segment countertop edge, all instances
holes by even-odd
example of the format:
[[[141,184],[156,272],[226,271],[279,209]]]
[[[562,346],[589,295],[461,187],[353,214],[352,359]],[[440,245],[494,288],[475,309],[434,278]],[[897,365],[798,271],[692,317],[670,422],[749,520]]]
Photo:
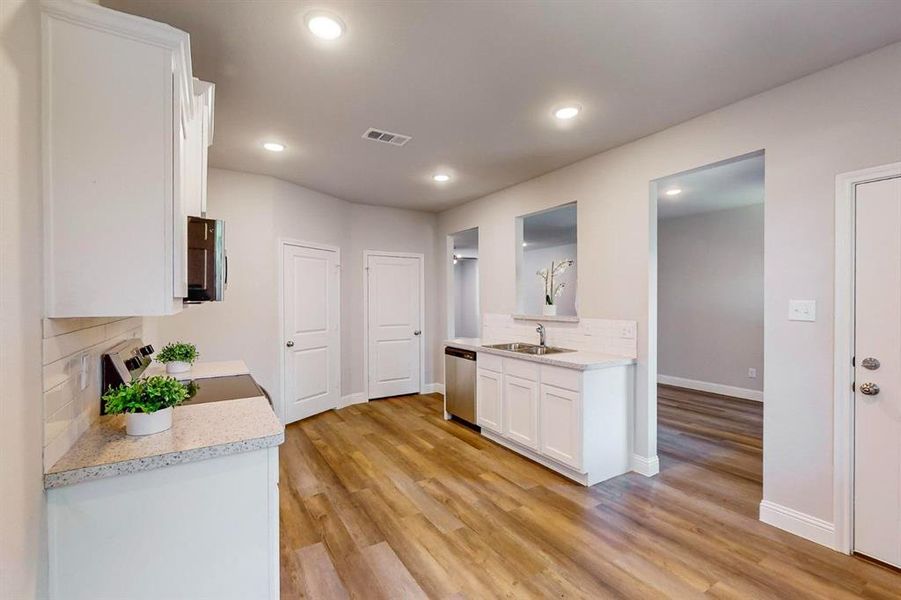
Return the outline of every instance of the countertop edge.
[[[90,481],[131,474],[182,464],[264,449],[281,445],[284,441],[284,427],[279,433],[186,450],[92,466],[44,474],[44,489],[48,490]]]
[[[497,349],[478,344],[453,340],[444,340],[443,347],[449,346],[466,350],[512,358],[580,371],[596,370],[621,366],[631,366],[637,363],[637,359],[626,357],[612,357],[596,362],[576,363],[563,360],[557,360],[546,356],[531,355]]]

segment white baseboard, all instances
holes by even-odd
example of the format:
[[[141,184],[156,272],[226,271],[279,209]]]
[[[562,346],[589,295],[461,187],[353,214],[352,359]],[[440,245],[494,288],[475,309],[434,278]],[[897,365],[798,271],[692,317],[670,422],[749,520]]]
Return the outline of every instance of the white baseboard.
[[[830,548],[835,548],[836,537],[834,525],[821,519],[763,499],[759,507],[759,519],[763,522],[798,536]]]
[[[366,403],[367,401],[363,392],[346,395],[341,397],[340,401],[339,408],[341,408],[355,404]]]
[[[650,458],[645,457],[634,454],[632,455],[631,466],[633,471],[645,476],[651,477],[659,473],[659,459],[656,455]]]
[[[423,386],[423,394],[435,393],[439,393],[443,395],[445,392],[444,383],[435,383],[427,384]]]
[[[657,379],[658,383],[668,385],[739,398],[761,402],[764,402],[763,392],[761,391],[738,387],[671,376],[658,374]]]

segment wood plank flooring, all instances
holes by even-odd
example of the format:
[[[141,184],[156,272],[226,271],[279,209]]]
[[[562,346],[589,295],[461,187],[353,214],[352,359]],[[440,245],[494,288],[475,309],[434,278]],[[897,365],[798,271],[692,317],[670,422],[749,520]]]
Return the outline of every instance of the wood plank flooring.
[[[718,598],[901,598],[901,574],[829,550],[758,522],[756,509],[761,496],[760,405],[661,387],[659,405],[661,474],[651,479],[630,473],[587,489],[488,441],[459,423],[443,421],[440,395],[399,397],[328,412],[289,426],[281,453],[281,598]]]

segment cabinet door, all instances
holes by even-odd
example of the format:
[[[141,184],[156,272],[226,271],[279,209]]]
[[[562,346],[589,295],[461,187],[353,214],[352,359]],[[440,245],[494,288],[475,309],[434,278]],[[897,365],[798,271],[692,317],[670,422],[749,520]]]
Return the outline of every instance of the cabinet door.
[[[549,385],[542,384],[540,395],[540,425],[541,453],[562,463],[581,470],[582,460],[581,398],[579,393]]]
[[[538,450],[539,446],[538,413],[539,395],[538,382],[511,375],[504,375],[504,387],[503,391],[504,407],[504,436],[522,445]]]
[[[184,150],[185,154],[183,158],[184,170],[184,199],[185,213],[189,216],[202,217],[204,210],[203,201],[204,183],[203,179],[205,175],[203,162],[206,156],[206,151],[203,132],[204,122],[204,109],[199,98],[196,104],[194,118],[189,120],[185,134]]]
[[[501,374],[483,369],[478,369],[477,390],[477,425],[499,434],[503,434],[502,417],[502,395]]]

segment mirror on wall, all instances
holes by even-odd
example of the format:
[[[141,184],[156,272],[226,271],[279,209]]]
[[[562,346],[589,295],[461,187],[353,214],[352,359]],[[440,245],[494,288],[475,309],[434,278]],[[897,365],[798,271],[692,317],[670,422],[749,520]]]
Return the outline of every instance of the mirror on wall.
[[[575,202],[544,211],[517,217],[517,302],[519,314],[532,316],[577,316],[576,298],[577,288],[577,206]]]

